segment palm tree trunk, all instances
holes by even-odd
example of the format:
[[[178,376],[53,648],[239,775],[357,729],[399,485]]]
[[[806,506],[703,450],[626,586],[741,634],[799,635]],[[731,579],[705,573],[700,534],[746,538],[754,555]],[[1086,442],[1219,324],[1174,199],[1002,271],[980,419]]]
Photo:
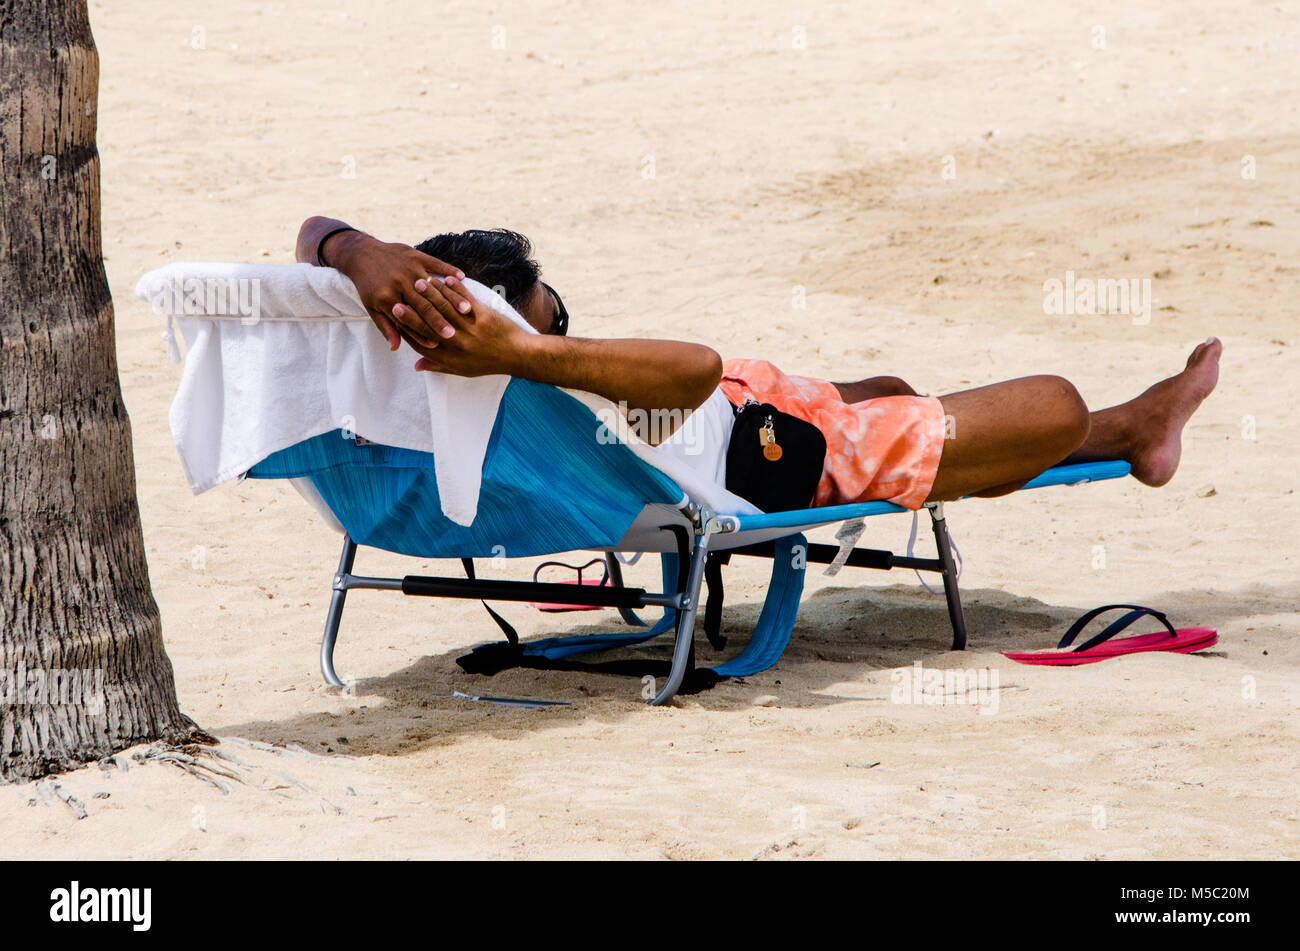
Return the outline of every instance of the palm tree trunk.
[[[84,0],[0,0],[0,779],[23,780],[95,759],[145,740],[185,741],[197,728],[178,708],[171,663],[164,650],[158,611],[150,588],[136,498],[130,429],[119,386],[111,299],[101,256],[99,162],[96,146],[98,63]]]

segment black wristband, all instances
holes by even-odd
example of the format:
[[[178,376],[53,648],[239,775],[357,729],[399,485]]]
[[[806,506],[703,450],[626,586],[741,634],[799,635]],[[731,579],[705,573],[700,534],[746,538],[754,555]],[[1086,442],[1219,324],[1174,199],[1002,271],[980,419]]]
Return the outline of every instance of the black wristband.
[[[318,244],[316,257],[319,266],[324,267],[330,266],[323,259],[323,251],[325,243],[331,237],[342,232],[357,231],[358,229],[348,226],[344,226],[332,230],[322,237]]]

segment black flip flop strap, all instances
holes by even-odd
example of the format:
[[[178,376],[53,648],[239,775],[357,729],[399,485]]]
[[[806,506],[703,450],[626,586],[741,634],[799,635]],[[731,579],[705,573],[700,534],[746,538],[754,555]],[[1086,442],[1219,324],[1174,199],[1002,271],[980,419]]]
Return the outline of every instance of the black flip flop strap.
[[[581,566],[576,566],[558,561],[547,561],[538,565],[533,574],[533,582],[537,583],[542,570],[548,567],[562,567],[576,572],[579,584],[581,585],[584,571],[594,565],[599,565],[605,570],[599,586],[606,586],[609,581],[609,570],[604,558],[595,558]]]
[[[1127,609],[1126,613],[1106,627],[1098,634],[1074,648],[1074,652],[1086,651],[1108,640],[1144,616],[1150,616],[1160,621],[1173,638],[1178,634],[1164,613],[1147,607],[1129,604],[1112,604],[1096,608],[1086,613],[1073,623],[1058,644],[1058,649],[1069,647],[1078,635],[1088,623],[1101,614],[1112,610]]]

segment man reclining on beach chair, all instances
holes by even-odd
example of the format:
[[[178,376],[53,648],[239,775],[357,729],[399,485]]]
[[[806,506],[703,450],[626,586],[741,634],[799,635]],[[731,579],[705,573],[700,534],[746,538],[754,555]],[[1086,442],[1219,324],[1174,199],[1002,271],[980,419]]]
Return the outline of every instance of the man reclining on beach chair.
[[[297,260],[339,269],[351,279],[373,320],[395,351],[404,338],[421,356],[415,368],[466,376],[501,374],[594,393],[625,408],[651,414],[693,414],[707,445],[662,443],[700,473],[720,484],[736,407],[752,399],[814,425],[826,439],[825,463],[811,505],[824,506],[885,500],[909,509],[971,495],[989,497],[1009,494],[1054,465],[1113,459],[1128,461],[1133,477],[1149,486],[1164,486],[1178,469],[1183,427],[1217,383],[1222,344],[1214,337],[1196,346],[1182,371],[1120,405],[1091,412],[1073,384],[1060,376],[1029,376],[935,397],[922,396],[897,377],[879,377],[843,384],[788,375],[766,360],[723,360],[707,346],[675,341],[567,337],[568,315],[557,293],[542,281],[527,238],[509,231],[473,231],[435,236],[416,248],[377,240],[334,219],[315,217],[303,222],[297,244]],[[496,290],[540,333],[533,336],[466,293],[460,279],[467,275]]]

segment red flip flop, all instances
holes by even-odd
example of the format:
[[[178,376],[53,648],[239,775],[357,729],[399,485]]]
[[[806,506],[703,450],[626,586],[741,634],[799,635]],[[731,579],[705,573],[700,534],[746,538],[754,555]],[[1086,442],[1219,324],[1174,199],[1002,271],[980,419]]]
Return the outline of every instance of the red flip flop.
[[[609,580],[608,567],[603,559],[595,559],[579,567],[556,561],[544,562],[535,569],[533,579],[536,583],[542,570],[548,567],[561,567],[577,572],[577,579],[557,582],[561,584],[595,586],[605,586]],[[541,611],[553,613],[575,611],[600,610],[597,606],[568,604],[555,602],[532,602],[531,606]],[[599,580],[582,578],[583,572],[593,565],[601,565],[605,573]]]
[[[1146,607],[1126,604],[1112,604],[1089,611],[1072,624],[1055,649],[1026,652],[1004,652],[1004,656],[1020,663],[1035,665],[1072,666],[1093,663],[1121,655],[1155,651],[1185,653],[1205,650],[1218,642],[1217,630],[1207,627],[1174,628],[1163,613]],[[1072,648],[1071,644],[1087,624],[1100,614],[1116,609],[1128,609],[1126,613],[1095,636]],[[1143,616],[1151,616],[1162,623],[1166,631],[1120,638],[1112,641],[1112,637]]]

